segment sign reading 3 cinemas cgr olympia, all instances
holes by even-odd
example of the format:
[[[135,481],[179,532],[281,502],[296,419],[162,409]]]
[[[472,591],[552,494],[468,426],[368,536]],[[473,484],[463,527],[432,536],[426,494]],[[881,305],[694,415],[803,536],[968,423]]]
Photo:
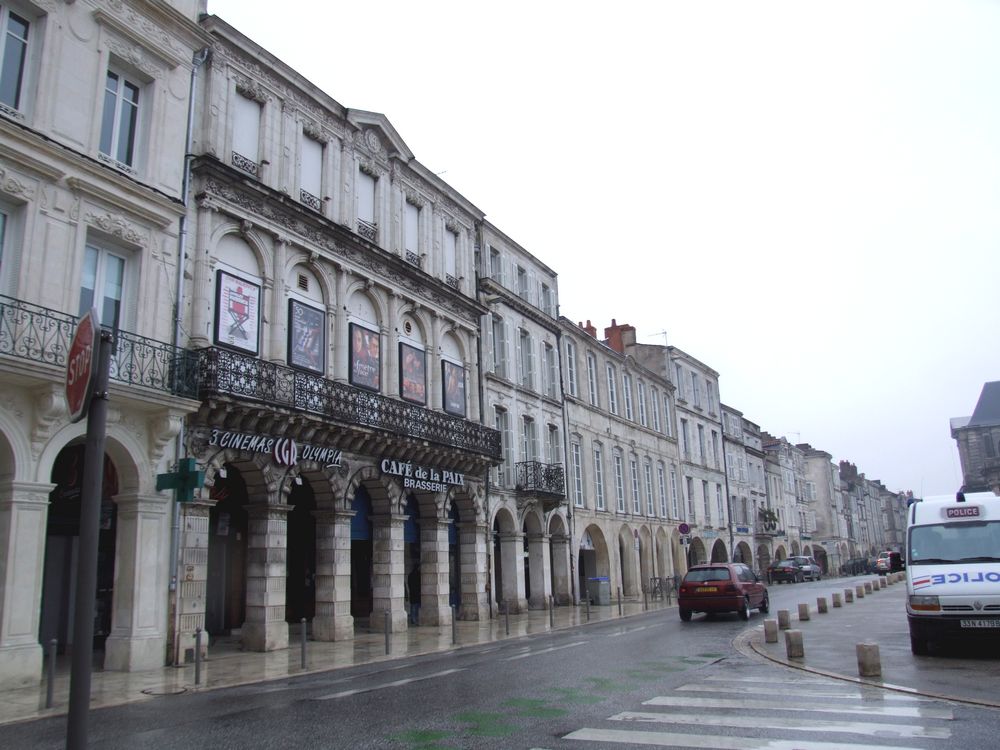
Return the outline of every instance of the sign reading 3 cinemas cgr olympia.
[[[207,442],[209,446],[271,455],[279,465],[293,466],[301,461],[314,461],[328,468],[340,467],[342,459],[342,450],[305,444],[300,445],[290,438],[277,437],[258,434],[234,432],[212,429]]]

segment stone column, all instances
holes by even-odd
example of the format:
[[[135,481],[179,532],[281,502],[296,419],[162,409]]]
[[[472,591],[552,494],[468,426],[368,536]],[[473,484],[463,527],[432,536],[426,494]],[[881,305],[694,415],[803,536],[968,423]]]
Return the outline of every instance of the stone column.
[[[274,256],[272,262],[272,295],[270,301],[270,343],[261,345],[266,347],[266,356],[269,361],[281,364],[287,364],[288,348],[288,304],[285,292],[285,271],[288,243],[284,238],[277,238],[274,242]]]
[[[547,535],[540,533],[532,533],[527,535],[528,547],[531,596],[528,600],[529,609],[549,609],[549,596],[552,592],[551,587],[551,568],[549,550],[549,539]]]
[[[420,566],[421,596],[419,625],[447,625],[451,624],[449,560],[449,540],[450,518],[427,518],[420,521],[421,553]]]
[[[399,372],[401,365],[399,358],[399,334],[395,326],[389,326],[382,337],[382,341],[386,348],[381,357],[381,372],[384,379],[386,373]],[[400,295],[391,292],[388,299],[389,315],[389,321],[398,321],[402,302]],[[398,397],[400,392],[399,376],[381,380],[384,392],[391,397]]]
[[[523,554],[524,534],[520,532],[501,532],[499,536],[500,540],[501,568],[502,579],[501,584],[502,590],[500,600],[506,602],[508,611],[512,613],[527,612],[528,604],[524,594],[524,571]]]
[[[401,515],[381,515],[372,517],[373,527],[373,569],[372,594],[373,600],[370,624],[371,629],[378,632],[385,632],[385,613],[389,611],[389,627],[391,632],[402,632],[408,629],[408,619],[404,604],[404,550],[403,527],[407,516]]]
[[[55,484],[11,482],[0,487],[0,661],[3,665],[0,675],[0,689],[9,689],[39,683],[42,675],[43,649],[39,642],[40,615],[49,495]]]
[[[489,573],[487,567],[486,526],[483,522],[458,522],[460,570],[460,596],[459,619],[477,621],[489,619],[489,606],[486,593],[486,584]]]
[[[559,605],[572,605],[571,578],[569,563],[570,559],[570,538],[565,535],[553,535],[550,540],[552,568],[552,591],[555,602]]]
[[[351,524],[355,511],[320,510],[314,513],[316,520],[316,567],[315,614],[312,624],[313,637],[318,641],[334,641],[354,639],[354,623],[351,611]]]
[[[124,671],[138,671],[159,668],[164,664],[166,649],[167,601],[163,594],[168,588],[170,549],[170,495],[116,496],[117,513],[116,554],[111,629],[105,648],[105,669]]]
[[[214,341],[212,311],[214,307],[215,283],[209,249],[213,218],[213,210],[204,203],[199,203],[197,210],[196,235],[194,245],[191,254],[193,258],[192,283],[188,293],[192,300],[192,322],[190,346],[194,349],[212,345]],[[183,258],[177,262],[185,263]]]
[[[349,272],[342,269],[337,271],[336,278],[336,314],[334,318],[334,340],[328,344],[328,349],[333,351],[333,378],[340,382],[349,382],[349,353],[351,344],[349,340],[349,322],[347,318],[346,301]]]
[[[247,505],[248,521],[247,567],[246,576],[246,619],[242,627],[243,648],[253,651],[270,651],[288,648],[288,627],[285,621],[287,540],[287,515],[290,509],[287,505],[267,504]]]
[[[201,628],[204,632],[207,595],[208,559],[210,512],[216,501],[207,499],[181,505],[181,509],[176,601],[177,619],[177,631],[175,635],[175,663],[185,663],[194,659],[196,629]],[[207,638],[202,638],[202,649],[207,652]],[[207,489],[202,495],[208,496]]]

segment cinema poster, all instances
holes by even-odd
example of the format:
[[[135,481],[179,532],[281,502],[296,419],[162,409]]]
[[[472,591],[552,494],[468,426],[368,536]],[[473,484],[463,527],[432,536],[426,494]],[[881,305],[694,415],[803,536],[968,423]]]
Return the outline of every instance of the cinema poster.
[[[259,314],[261,287],[257,284],[219,269],[217,273],[217,287],[215,313],[215,343],[221,345],[234,348],[255,355],[259,354]]]
[[[380,374],[381,370],[380,351],[380,336],[378,332],[351,322],[349,326],[349,333],[351,344],[349,370],[349,379],[352,385],[378,392],[380,388]]]
[[[400,369],[400,395],[405,400],[422,405],[426,403],[426,363],[424,351],[404,343],[399,343]]]
[[[466,417],[466,393],[464,368],[460,365],[446,361],[442,361],[443,402],[445,411],[453,416]]]
[[[307,370],[320,375],[325,374],[326,331],[325,313],[321,310],[314,308],[294,299],[289,299],[289,321],[288,332],[289,362],[291,366]]]

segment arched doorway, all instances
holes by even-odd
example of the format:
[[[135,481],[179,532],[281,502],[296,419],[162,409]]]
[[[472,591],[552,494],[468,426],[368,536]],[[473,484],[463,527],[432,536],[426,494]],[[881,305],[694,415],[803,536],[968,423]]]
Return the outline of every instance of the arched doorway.
[[[824,575],[829,575],[829,565],[826,550],[823,548],[818,546],[813,549],[813,555],[817,563],[820,567]]]
[[[60,654],[72,645],[74,606],[77,572],[77,555],[79,547],[81,505],[85,447],[82,442],[66,446],[56,457],[50,479],[57,486],[50,492],[49,500],[39,633],[39,642],[46,645],[53,639],[57,640]],[[93,649],[102,650],[111,629],[116,547],[117,509],[112,498],[118,494],[118,472],[110,458],[105,454],[100,505],[97,565],[97,587],[95,596]]]
[[[372,511],[371,499],[366,488],[362,485],[356,489],[351,508],[354,512],[351,522],[351,612],[355,625],[367,627],[370,623],[373,601],[373,592],[372,583],[374,558],[373,554]]]
[[[721,539],[717,539],[713,545],[712,549],[711,562],[728,562],[729,558],[725,543]]]
[[[758,572],[762,575],[766,575],[767,569],[771,563],[770,553],[766,544],[759,544],[757,550],[757,554]]]
[[[659,578],[664,579],[670,578],[672,574],[672,561],[670,553],[670,543],[668,539],[666,530],[661,527],[656,531],[655,546],[656,568],[656,574]]]
[[[415,625],[419,623],[419,610],[421,602],[421,564],[420,515],[419,505],[411,493],[406,499],[404,507],[403,540],[404,552],[403,556],[404,572],[404,608],[407,614],[407,620],[410,625]]]
[[[210,491],[210,499],[216,501],[209,514],[209,534],[205,624],[206,630],[213,637],[229,635],[242,627],[245,617],[246,593],[246,568],[248,517],[246,512],[247,488],[240,470],[227,463],[218,474]]]
[[[745,541],[741,541],[736,546],[734,553],[734,562],[742,562],[752,569],[753,569],[753,554],[749,545]]]
[[[507,611],[514,613],[528,608],[524,592],[524,549],[523,534],[519,532],[511,512],[505,508],[500,508],[495,517],[493,527],[494,590],[497,606],[507,606]]]
[[[775,552],[774,560],[779,562],[784,560],[788,558],[788,553],[783,545],[779,545],[779,546]]]
[[[568,605],[572,603],[569,548],[569,537],[564,519],[559,514],[553,514],[549,520],[548,530],[550,539],[549,548],[549,553],[551,577],[550,588],[556,605]]]
[[[287,516],[286,589],[286,623],[299,623],[301,619],[312,620],[315,614],[316,532],[316,505],[313,491],[307,477],[297,477],[290,490],[288,503],[291,509]]]
[[[638,586],[638,574],[636,562],[638,542],[638,537],[628,525],[622,525],[618,535],[619,567],[619,577],[618,584],[623,596],[635,596],[639,595]]]
[[[598,526],[591,524],[584,529],[580,539],[577,568],[579,579],[579,588],[581,598],[588,597],[592,587],[588,585],[593,579],[605,579],[610,587],[610,552],[603,533]]]
[[[688,546],[688,567],[706,562],[708,559],[704,544],[700,537],[692,537]]]

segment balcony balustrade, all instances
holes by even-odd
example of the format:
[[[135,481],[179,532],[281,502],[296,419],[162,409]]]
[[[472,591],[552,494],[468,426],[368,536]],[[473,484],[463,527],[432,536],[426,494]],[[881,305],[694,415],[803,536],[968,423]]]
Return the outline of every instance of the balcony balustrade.
[[[523,492],[565,496],[564,471],[562,464],[547,464],[535,461],[526,461],[515,464],[516,476],[516,488]]]
[[[288,367],[215,347],[199,350],[199,378],[202,398],[217,394],[311,413],[343,423],[367,426],[400,436],[416,438],[477,453],[499,461],[502,457],[500,433],[475,422],[431,410]]]
[[[162,342],[119,330],[115,335],[110,367],[110,382],[147,388],[189,398],[197,397],[197,354]],[[23,301],[0,295],[0,355],[52,366],[61,370],[65,369],[68,350],[78,322],[77,317]]]

